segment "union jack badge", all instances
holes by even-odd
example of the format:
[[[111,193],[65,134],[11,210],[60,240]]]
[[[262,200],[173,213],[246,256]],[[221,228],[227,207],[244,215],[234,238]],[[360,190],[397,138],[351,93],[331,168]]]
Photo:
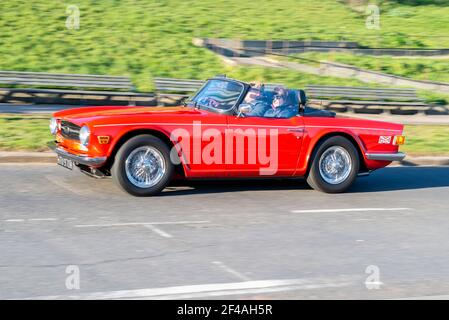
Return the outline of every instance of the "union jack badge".
[[[379,140],[378,143],[381,144],[390,144],[391,142],[391,136],[379,136]]]

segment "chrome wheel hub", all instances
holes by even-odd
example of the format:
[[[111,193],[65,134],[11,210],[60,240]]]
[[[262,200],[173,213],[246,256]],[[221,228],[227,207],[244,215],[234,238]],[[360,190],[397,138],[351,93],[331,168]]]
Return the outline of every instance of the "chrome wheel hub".
[[[125,170],[128,180],[134,185],[141,188],[148,188],[153,186],[160,182],[164,175],[165,175],[166,169],[164,158],[161,152],[155,148],[150,146],[144,146],[137,148],[130,153],[125,162]]]
[[[349,176],[351,172],[352,168],[352,160],[347,150],[342,147],[338,146],[333,146],[324,151],[324,152],[321,156],[319,162],[319,169],[321,177],[329,184],[339,184],[345,181]]]

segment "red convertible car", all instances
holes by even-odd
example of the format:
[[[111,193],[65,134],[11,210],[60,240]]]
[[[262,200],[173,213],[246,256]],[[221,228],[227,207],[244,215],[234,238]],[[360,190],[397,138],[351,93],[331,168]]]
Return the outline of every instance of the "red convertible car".
[[[404,142],[403,125],[391,123],[336,116],[333,112],[308,108],[304,91],[248,83],[224,77],[216,77],[209,80],[190,98],[177,107],[84,107],[56,112],[50,122],[50,131],[55,135],[58,164],[70,169],[76,166],[83,172],[96,177],[111,177],[119,186],[132,195],[147,196],[159,193],[174,179],[217,178],[291,177],[305,177],[309,185],[315,189],[331,193],[343,192],[352,184],[358,175],[365,175],[374,170],[403,159],[405,155],[397,150]]]

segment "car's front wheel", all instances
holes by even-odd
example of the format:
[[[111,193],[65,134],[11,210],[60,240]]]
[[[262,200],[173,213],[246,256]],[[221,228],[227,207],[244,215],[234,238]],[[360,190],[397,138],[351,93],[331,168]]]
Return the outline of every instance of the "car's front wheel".
[[[111,171],[112,176],[117,185],[129,193],[136,196],[149,196],[154,195],[162,191],[168,184],[173,174],[173,165],[170,160],[170,152],[168,147],[163,141],[156,137],[151,135],[146,134],[133,137],[125,142],[117,152]]]
[[[335,136],[327,139],[320,143],[315,150],[307,180],[308,184],[314,189],[329,193],[338,193],[343,192],[352,185],[357,176],[359,169],[359,155],[353,143],[347,139],[341,136]]]

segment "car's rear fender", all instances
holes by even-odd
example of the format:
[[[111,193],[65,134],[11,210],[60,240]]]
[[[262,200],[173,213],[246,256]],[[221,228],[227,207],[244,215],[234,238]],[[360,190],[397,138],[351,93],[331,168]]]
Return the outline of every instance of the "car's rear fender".
[[[315,154],[318,145],[323,141],[333,136],[341,136],[346,138],[353,143],[356,148],[359,155],[360,163],[360,169],[365,171],[368,169],[366,155],[365,157],[366,150],[362,140],[359,137],[349,130],[334,130],[330,131],[326,130],[321,130],[321,132],[312,133],[308,130],[305,132],[303,145],[304,147],[303,151],[300,156],[297,167],[298,168],[295,175],[299,176],[303,176],[307,175],[309,169]]]

